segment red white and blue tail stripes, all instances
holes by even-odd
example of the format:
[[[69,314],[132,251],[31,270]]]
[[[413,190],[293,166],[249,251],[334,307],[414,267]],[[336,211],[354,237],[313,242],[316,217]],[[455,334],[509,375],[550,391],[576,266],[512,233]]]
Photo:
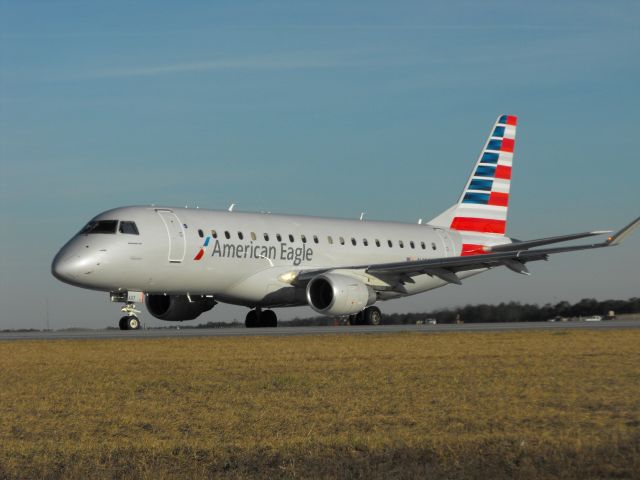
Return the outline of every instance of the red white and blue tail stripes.
[[[517,117],[512,115],[501,115],[497,120],[460,198],[451,223],[450,228],[461,231],[501,235],[505,235],[511,177],[511,173],[517,121]]]

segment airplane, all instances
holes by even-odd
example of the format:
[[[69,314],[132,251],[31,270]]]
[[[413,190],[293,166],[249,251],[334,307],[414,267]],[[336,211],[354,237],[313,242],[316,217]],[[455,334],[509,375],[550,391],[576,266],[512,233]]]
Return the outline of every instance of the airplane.
[[[52,273],[59,280],[78,287],[109,292],[111,301],[123,303],[120,330],[136,330],[141,327],[135,303],[144,303],[152,316],[165,321],[192,320],[221,302],[249,307],[245,322],[246,327],[277,327],[277,318],[272,308],[308,306],[321,315],[347,318],[350,324],[380,324],[382,315],[377,302],[413,295],[450,284],[461,284],[462,280],[502,265],[519,274],[529,274],[526,263],[546,259],[552,254],[618,245],[640,222],[639,217],[601,243],[548,247],[553,244],[604,234],[611,231],[594,231],[522,241],[505,236],[517,121],[515,115],[500,115],[494,124],[460,196],[455,204],[429,222],[412,224],[383,221],[356,220],[234,211],[233,206],[226,210],[215,210],[146,206],[118,207],[98,214],[62,247],[52,262]]]

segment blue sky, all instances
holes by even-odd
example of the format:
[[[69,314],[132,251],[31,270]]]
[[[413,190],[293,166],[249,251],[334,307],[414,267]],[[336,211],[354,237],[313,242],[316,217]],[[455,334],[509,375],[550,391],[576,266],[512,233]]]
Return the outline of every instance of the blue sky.
[[[640,3],[628,1],[532,2],[497,1],[479,2],[241,2],[7,1],[0,2],[0,305],[0,327],[43,327],[47,298],[52,327],[115,325],[119,309],[102,294],[60,284],[49,274],[50,262],[58,248],[93,215],[118,205],[153,204],[223,208],[235,202],[239,209],[349,217],[366,210],[368,218],[410,221],[431,218],[455,201],[496,115],[507,112],[520,116],[508,233],[522,239],[601,228],[618,228],[639,214],[640,40]],[[517,301],[542,303],[585,298],[625,298],[639,295],[640,237],[637,233],[618,249],[554,257],[551,262],[531,265],[532,277],[517,277],[505,269],[409,299],[382,304],[384,311],[414,311],[483,302]],[[204,319],[244,318],[245,309],[218,306]],[[280,311],[281,318],[311,314],[311,310]]]

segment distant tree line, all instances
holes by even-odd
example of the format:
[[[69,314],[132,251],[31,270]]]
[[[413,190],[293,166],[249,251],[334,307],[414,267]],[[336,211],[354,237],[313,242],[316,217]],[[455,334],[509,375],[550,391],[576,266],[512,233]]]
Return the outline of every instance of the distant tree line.
[[[549,303],[540,306],[536,304],[522,304],[518,302],[501,303],[496,305],[481,304],[477,305],[468,305],[457,308],[443,309],[429,312],[400,314],[396,313],[383,315],[383,324],[414,324],[419,321],[427,321],[434,318],[438,323],[453,323],[460,321],[467,323],[521,322],[544,321],[555,318],[576,318],[594,315],[606,316],[611,310],[617,315],[621,314],[640,313],[640,297],[634,297],[627,300],[609,300],[599,301],[595,299],[583,299],[574,304],[562,301],[554,305]],[[296,319],[285,321],[278,321],[280,326],[321,326],[340,325],[345,319],[320,316]],[[209,322],[195,326],[195,328],[241,327],[245,324],[238,322],[231,323],[215,322]]]
[[[628,300],[609,300],[599,301],[595,299],[583,299],[574,304],[564,301],[554,304],[547,303],[541,306],[534,304],[522,304],[518,302],[501,303],[496,305],[481,304],[477,305],[467,305],[463,307],[451,309],[444,309],[426,313],[391,314],[384,316],[384,324],[407,324],[422,320],[434,319],[439,323],[454,323],[459,320],[468,323],[513,322],[523,322],[544,321],[556,318],[576,318],[597,315],[605,316],[612,311],[617,315],[621,314],[640,313],[640,297],[635,297]]]

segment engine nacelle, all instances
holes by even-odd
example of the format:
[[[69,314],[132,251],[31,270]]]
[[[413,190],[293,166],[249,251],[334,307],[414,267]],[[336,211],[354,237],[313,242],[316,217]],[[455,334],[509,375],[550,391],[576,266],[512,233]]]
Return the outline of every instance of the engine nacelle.
[[[159,319],[167,321],[175,321],[190,320],[194,319],[204,312],[212,309],[217,302],[212,298],[201,296],[191,296],[191,302],[186,295],[167,295],[151,294],[147,296],[146,302],[147,308],[150,314]]]
[[[377,299],[375,292],[369,287],[362,282],[356,279],[345,275],[334,273],[329,273],[316,276],[307,284],[306,295],[308,303],[315,311],[324,315],[333,316],[351,315],[359,312],[368,306],[373,304]]]

